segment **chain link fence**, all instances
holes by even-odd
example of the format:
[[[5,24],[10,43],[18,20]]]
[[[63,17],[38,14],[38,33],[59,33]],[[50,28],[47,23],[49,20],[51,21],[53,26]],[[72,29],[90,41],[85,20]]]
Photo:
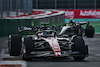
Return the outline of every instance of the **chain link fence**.
[[[2,19],[6,17],[13,16],[14,15],[15,16],[19,16],[19,11],[22,12],[23,15],[27,14],[31,14],[32,12],[32,8],[33,10],[32,6],[33,2],[32,4],[33,0],[0,0],[0,19]]]
[[[0,18],[8,17],[13,14],[11,13],[12,11],[16,12],[14,15],[18,16],[19,13],[18,12],[19,10],[23,11],[23,14],[28,13],[28,14],[32,13],[32,9],[100,9],[100,0],[0,0]]]

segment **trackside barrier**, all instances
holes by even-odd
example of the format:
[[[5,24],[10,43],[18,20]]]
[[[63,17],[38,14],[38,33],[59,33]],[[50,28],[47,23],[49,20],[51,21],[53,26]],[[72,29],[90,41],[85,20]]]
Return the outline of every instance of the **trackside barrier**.
[[[28,20],[0,20],[0,36],[6,36],[4,35],[14,34],[18,33],[18,27],[21,26],[27,26],[25,25],[29,26],[32,24],[30,22],[32,21]]]
[[[18,32],[18,27],[23,26],[41,26],[41,22],[49,22],[50,27],[51,26],[54,25],[58,27],[58,26],[62,26],[65,22],[65,18],[63,17],[65,17],[63,13],[62,15],[58,16],[54,16],[42,18],[36,19],[0,19],[0,36],[5,36],[11,34],[17,34]]]

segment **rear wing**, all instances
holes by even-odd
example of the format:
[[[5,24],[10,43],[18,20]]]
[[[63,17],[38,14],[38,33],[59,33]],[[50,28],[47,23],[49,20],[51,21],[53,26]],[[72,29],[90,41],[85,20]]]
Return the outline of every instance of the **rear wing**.
[[[26,27],[20,26],[22,27],[18,27],[18,31],[19,33],[24,32],[30,32],[28,31],[33,32],[34,32],[34,27]]]
[[[74,22],[77,24],[83,25],[88,23],[85,21],[81,22]]]

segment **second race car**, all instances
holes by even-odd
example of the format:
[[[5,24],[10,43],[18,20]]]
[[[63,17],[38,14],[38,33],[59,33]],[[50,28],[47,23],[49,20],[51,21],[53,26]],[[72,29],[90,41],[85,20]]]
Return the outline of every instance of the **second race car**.
[[[82,36],[84,32],[85,34],[85,36],[90,37],[94,37],[95,31],[94,27],[91,25],[90,26],[88,21],[88,23],[86,22],[72,22],[74,23],[69,24],[71,23],[66,23],[65,26],[63,26],[59,34],[60,35],[62,35],[66,34],[70,36],[75,35]],[[83,29],[82,25],[85,25],[83,24],[87,24],[85,29]]]

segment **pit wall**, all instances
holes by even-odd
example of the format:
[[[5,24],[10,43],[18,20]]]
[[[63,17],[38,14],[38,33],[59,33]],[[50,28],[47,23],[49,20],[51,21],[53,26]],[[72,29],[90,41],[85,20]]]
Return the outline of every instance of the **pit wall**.
[[[49,26],[56,25],[54,26],[58,26],[57,27],[61,25],[61,26],[64,25],[65,21],[65,17],[64,19],[65,15],[63,13],[62,15],[56,16],[47,17],[43,18],[35,19],[0,19],[0,36],[6,36],[10,34],[18,34],[18,27],[23,26],[41,26],[41,22],[48,22],[49,24]]]
[[[74,19],[73,18],[74,22],[84,21],[88,22],[89,20],[90,24],[91,26],[92,24],[95,28],[95,32],[96,34],[100,34],[100,19],[92,19],[87,18],[83,19]],[[65,22],[69,22],[71,20],[69,19],[65,19]],[[84,25],[84,27],[85,27],[85,26]]]

